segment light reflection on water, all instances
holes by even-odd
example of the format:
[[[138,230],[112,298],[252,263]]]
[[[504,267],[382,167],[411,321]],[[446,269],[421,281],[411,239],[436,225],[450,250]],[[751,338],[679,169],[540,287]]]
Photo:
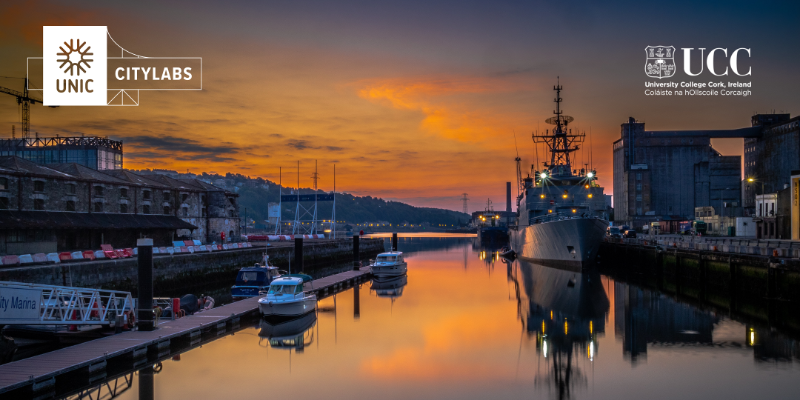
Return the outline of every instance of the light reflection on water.
[[[505,263],[491,251],[473,246],[474,237],[433,238],[400,238],[400,250],[406,252],[409,270],[406,278],[366,284],[320,301],[318,314],[285,324],[272,325],[265,322],[181,354],[180,361],[166,361],[154,378],[155,399],[198,398],[376,398],[385,399],[436,398],[468,399],[505,398],[794,398],[798,389],[800,344],[789,335],[761,326],[744,324],[711,311],[700,310],[666,296],[593,273],[578,274],[521,262]],[[149,393],[140,393],[136,373],[132,387],[116,398],[136,399]]]

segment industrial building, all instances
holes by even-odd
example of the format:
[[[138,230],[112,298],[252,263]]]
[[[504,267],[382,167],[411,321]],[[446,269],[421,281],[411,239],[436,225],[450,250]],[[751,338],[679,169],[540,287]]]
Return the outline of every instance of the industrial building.
[[[644,123],[631,118],[621,125],[621,137],[613,143],[614,197],[615,222],[638,227],[653,221],[693,220],[696,207],[713,207],[717,214],[727,217],[742,216],[742,197],[741,156],[723,156],[711,146],[710,139],[723,138],[758,138],[762,130],[761,126],[729,130],[653,131],[646,131]]]
[[[0,139],[0,157],[7,156],[16,156],[42,165],[51,164],[75,163],[95,170],[118,170],[123,168],[123,142],[101,137],[49,137],[39,138],[38,134],[34,137],[12,138]]]
[[[0,157],[0,255],[57,252],[100,248],[100,244],[110,244],[116,248],[131,247],[139,237],[153,237],[155,245],[168,245],[174,240],[193,239],[208,243],[221,240],[221,232],[229,240],[239,238],[238,195],[204,182],[193,180],[178,180],[159,175],[142,176],[123,169],[98,171],[77,163],[70,163],[41,165],[16,156]]]

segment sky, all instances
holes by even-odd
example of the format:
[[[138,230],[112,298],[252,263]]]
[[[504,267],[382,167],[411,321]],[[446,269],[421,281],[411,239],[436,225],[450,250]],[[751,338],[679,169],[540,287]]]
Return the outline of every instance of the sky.
[[[0,4],[0,86],[20,90],[25,76],[26,57],[42,57],[42,25],[104,25],[118,44],[134,53],[152,57],[203,57],[203,91],[142,93],[139,107],[33,107],[30,129],[41,136],[100,135],[124,141],[126,169],[156,168],[195,172],[237,173],[297,185],[297,161],[301,187],[310,187],[315,160],[319,166],[319,188],[333,191],[333,169],[336,165],[336,190],[402,201],[413,205],[462,210],[461,193],[469,194],[469,211],[484,209],[488,198],[501,209],[505,201],[505,182],[516,180],[515,156],[520,155],[523,175],[529,173],[537,153],[530,134],[552,128],[544,122],[553,113],[553,85],[560,79],[564,112],[576,118],[571,128],[588,133],[584,149],[575,153],[579,164],[592,163],[607,194],[612,193],[612,142],[620,137],[620,124],[633,117],[646,123],[646,130],[723,129],[747,127],[754,112],[798,113],[800,81],[796,75],[800,52],[795,25],[800,8],[797,2],[617,2],[613,5],[584,1],[539,2],[535,1],[349,1],[108,2],[40,0]],[[752,76],[729,80],[752,81],[752,97],[645,97],[644,48],[650,45],[672,45],[678,48],[750,48]],[[0,137],[10,137],[11,125],[21,126],[19,109],[14,98],[0,93]],[[715,140],[714,146],[726,155],[742,154],[742,139]],[[707,72],[695,78],[700,82],[719,80]],[[538,148],[540,163],[545,149]]]

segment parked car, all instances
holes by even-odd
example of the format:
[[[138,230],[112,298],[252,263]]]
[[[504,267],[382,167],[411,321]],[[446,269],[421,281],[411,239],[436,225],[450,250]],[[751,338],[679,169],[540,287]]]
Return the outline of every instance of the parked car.
[[[637,231],[636,233],[636,231],[632,229],[629,229],[625,231],[623,237],[628,238],[636,238]]]
[[[612,238],[621,238],[622,234],[620,228],[618,227],[613,226],[609,226],[607,229],[607,237]]]

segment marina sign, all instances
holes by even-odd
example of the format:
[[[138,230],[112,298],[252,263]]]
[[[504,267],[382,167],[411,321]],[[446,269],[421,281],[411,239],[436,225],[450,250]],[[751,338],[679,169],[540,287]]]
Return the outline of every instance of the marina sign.
[[[38,289],[16,288],[0,287],[0,321],[9,320],[22,320],[39,321],[39,316],[40,304],[42,296],[42,290]]]

